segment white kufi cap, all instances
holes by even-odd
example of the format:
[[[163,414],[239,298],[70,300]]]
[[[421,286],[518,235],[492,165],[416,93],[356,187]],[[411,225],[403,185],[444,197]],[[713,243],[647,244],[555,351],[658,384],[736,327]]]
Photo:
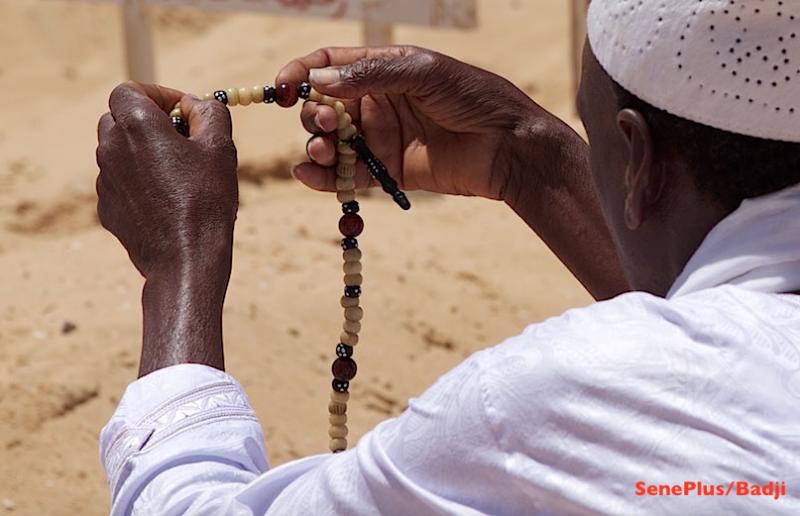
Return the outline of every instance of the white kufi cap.
[[[761,138],[800,143],[800,0],[592,0],[589,11],[588,34],[591,47],[599,62],[609,75],[627,90],[648,103],[680,117],[720,129]]]

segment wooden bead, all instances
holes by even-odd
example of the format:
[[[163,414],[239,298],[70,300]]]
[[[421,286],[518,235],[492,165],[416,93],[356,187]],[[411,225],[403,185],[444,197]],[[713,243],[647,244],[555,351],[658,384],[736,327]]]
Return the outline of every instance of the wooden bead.
[[[316,102],[321,102],[323,95],[318,92],[317,91],[312,89],[312,90],[309,96],[309,100]]]
[[[343,260],[346,262],[360,262],[362,258],[362,254],[361,249],[355,248],[353,249],[349,249],[343,252]]]
[[[338,155],[338,166],[345,165],[354,166],[357,161],[358,157],[354,154],[350,155]]]
[[[364,223],[362,218],[357,213],[353,213],[349,214],[343,214],[339,221],[338,226],[340,233],[348,237],[356,237],[360,235],[364,228]]]
[[[337,118],[342,114],[346,112],[346,108],[343,102],[339,100],[334,100],[333,104],[332,102],[332,108],[333,106],[336,111],[337,115]]]
[[[321,95],[319,102],[326,105],[333,107],[335,102],[338,101],[334,98],[330,97],[326,95]]]
[[[348,286],[361,286],[363,282],[363,276],[360,274],[344,274],[344,284]]]
[[[354,190],[348,190],[346,191],[337,191],[337,200],[341,203],[345,203],[350,202],[355,200],[356,196]]]
[[[347,127],[352,124],[352,116],[348,113],[344,112],[344,113],[338,115],[337,120],[337,129],[343,129]]]
[[[351,262],[344,261],[343,266],[343,270],[344,274],[358,274],[362,272],[362,263],[357,261]]]
[[[354,178],[356,173],[356,169],[355,164],[339,163],[337,166],[337,176],[341,178]]]
[[[333,413],[329,413],[329,421],[331,425],[345,425],[347,422],[347,415],[344,413],[339,414]]]
[[[331,451],[335,453],[340,452],[346,450],[348,444],[346,439],[342,438],[335,438],[330,440],[329,447]]]
[[[353,298],[345,296],[342,296],[341,299],[340,303],[343,308],[348,308],[355,307],[359,306],[359,298]]]
[[[250,88],[242,87],[238,89],[239,103],[241,106],[245,106],[249,105],[252,101],[252,97]]]
[[[351,148],[351,146],[346,142],[339,141],[337,144],[337,153],[341,155],[351,155],[355,154],[355,150]]]
[[[359,333],[361,330],[361,323],[357,321],[344,320],[343,325],[343,329],[350,333]]]
[[[264,87],[259,85],[251,86],[251,98],[253,103],[262,103],[264,100]]]
[[[342,393],[334,391],[331,391],[331,395],[330,398],[332,402],[346,404],[349,400],[350,395],[349,392]]]
[[[352,321],[358,321],[362,320],[364,313],[363,308],[356,306],[354,307],[349,307],[345,308],[344,313],[345,319]]]
[[[238,90],[237,88],[229,88],[226,90],[227,96],[227,106],[234,106],[238,105],[239,101]]]
[[[335,183],[337,192],[353,191],[355,187],[355,183],[354,178],[337,177]]]
[[[349,346],[355,346],[358,344],[359,338],[358,334],[343,331],[340,336],[340,342]]]
[[[347,437],[348,433],[348,428],[344,425],[332,425],[329,429],[329,436],[334,439]]]
[[[208,92],[203,95],[203,100],[212,100],[214,99],[214,95],[212,92]]]
[[[339,139],[346,141],[350,139],[357,134],[357,128],[351,124],[346,127],[342,129],[337,129],[337,135]]]
[[[173,109],[170,113],[170,116],[173,117],[181,117],[183,116],[181,108],[179,106],[174,108]]]
[[[328,404],[329,414],[334,415],[342,415],[346,414],[347,408],[347,403],[333,402],[333,401]]]

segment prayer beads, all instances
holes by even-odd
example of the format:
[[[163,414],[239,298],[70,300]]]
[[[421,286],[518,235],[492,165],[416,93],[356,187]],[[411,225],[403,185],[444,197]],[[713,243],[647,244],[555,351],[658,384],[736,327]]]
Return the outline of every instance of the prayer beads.
[[[336,358],[330,367],[333,376],[329,405],[329,448],[334,453],[344,451],[347,447],[348,428],[346,415],[350,381],[354,379],[358,369],[353,357],[354,347],[358,344],[364,312],[360,304],[361,288],[363,281],[362,253],[358,246],[357,237],[364,231],[364,221],[358,213],[361,209],[355,198],[355,187],[356,161],[360,158],[366,165],[369,172],[401,208],[408,211],[410,203],[386,168],[369,149],[342,101],[316,92],[305,81],[297,89],[285,83],[275,87],[268,85],[225,89],[207,93],[202,97],[206,100],[216,100],[228,106],[275,103],[283,107],[293,106],[301,99],[320,103],[332,107],[337,115],[337,150],[336,181],[337,199],[341,204],[342,214],[337,225],[342,236],[344,293],[341,300],[344,316],[340,338],[336,348]],[[189,136],[189,127],[179,103],[170,113],[171,122],[177,131],[184,136]]]

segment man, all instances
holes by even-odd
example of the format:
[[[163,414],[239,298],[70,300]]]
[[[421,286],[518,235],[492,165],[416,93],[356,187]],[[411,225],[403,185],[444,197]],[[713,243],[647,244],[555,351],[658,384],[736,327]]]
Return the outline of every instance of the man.
[[[610,299],[527,328],[521,335],[475,355],[442,378],[397,418],[380,424],[347,453],[306,458],[267,472],[260,428],[239,385],[222,371],[221,311],[229,274],[236,203],[235,157],[227,111],[220,104],[182,97],[192,134],[185,140],[171,129],[165,112],[181,95],[173,90],[128,84],[115,89],[100,125],[98,204],[101,222],[121,240],[145,279],[142,378],[131,385],[102,435],[101,456],[110,480],[114,514],[574,514],[583,513],[800,514],[800,42],[799,5],[775,1],[753,3],[723,0],[652,2],[593,1],[579,103],[592,151],[574,132],[503,79],[441,55],[417,48],[325,49],[288,64],[276,81],[297,84],[308,76],[321,92],[354,100],[349,105],[370,143],[406,188],[501,199],[517,212],[598,299]],[[309,102],[302,112],[303,123],[316,137],[309,143],[310,162],[298,165],[295,176],[313,188],[332,189],[334,112]],[[369,179],[362,167],[357,180],[366,187]]]

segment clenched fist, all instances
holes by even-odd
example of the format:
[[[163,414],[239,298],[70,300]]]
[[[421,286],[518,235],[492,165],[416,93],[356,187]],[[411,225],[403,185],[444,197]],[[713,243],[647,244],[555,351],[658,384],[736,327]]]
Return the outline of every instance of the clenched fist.
[[[96,184],[98,196],[98,213],[102,225],[117,237],[128,252],[136,268],[146,277],[165,268],[172,269],[203,257],[213,248],[225,254],[224,246],[230,247],[237,208],[236,151],[232,141],[230,116],[226,107],[215,101],[203,102],[172,89],[129,82],[114,88],[109,100],[110,112],[101,117],[98,129],[97,161],[100,171]],[[190,137],[184,138],[172,127],[167,114],[179,100],[190,127]]]

